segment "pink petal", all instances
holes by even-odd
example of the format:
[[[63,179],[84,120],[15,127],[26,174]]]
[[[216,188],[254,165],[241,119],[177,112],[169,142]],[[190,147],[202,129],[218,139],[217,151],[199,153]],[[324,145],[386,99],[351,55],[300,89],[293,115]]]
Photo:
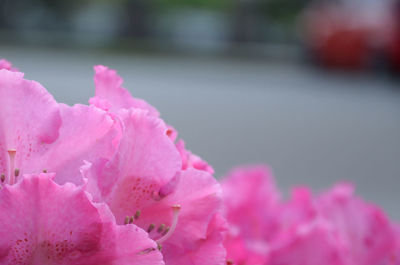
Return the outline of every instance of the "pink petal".
[[[50,172],[57,172],[55,181],[60,184],[67,182],[72,182],[76,184],[82,184],[82,179],[79,169],[84,163],[84,160],[89,162],[98,159],[110,159],[114,155],[117,148],[116,143],[120,136],[121,130],[119,123],[115,122],[109,114],[95,107],[91,107],[77,104],[72,107],[62,104],[60,106],[62,121],[62,125],[60,129],[60,137],[51,146],[43,157],[38,157],[36,162],[44,169],[46,169]]]
[[[149,239],[146,233],[133,225],[123,227],[117,226],[108,218],[102,218],[106,211],[105,206],[97,206],[90,202],[85,192],[71,184],[60,186],[51,180],[48,173],[37,176],[25,176],[23,180],[17,184],[12,186],[6,185],[0,192],[0,253],[0,263],[7,265],[29,264],[33,265],[52,264],[78,265],[115,264],[121,265],[130,264],[163,264],[161,254],[157,251],[142,251],[156,248],[155,242]]]
[[[7,150],[16,149],[16,167],[22,171],[31,173],[37,170],[36,164],[30,163],[31,158],[35,156],[40,156],[48,149],[49,145],[56,140],[59,134],[58,131],[61,124],[61,120],[58,105],[53,98],[40,84],[33,81],[24,80],[22,73],[12,72],[5,70],[0,70],[0,152],[0,174],[8,174],[8,160]]]
[[[175,142],[178,136],[177,130],[173,127],[169,125],[167,125],[168,128],[166,133],[169,138],[174,142]]]
[[[395,245],[395,239],[392,226],[388,219],[380,209],[359,199],[352,194],[354,189],[351,185],[345,184],[339,184],[330,191],[324,194],[317,200],[319,213],[333,225],[350,250],[351,254],[352,264],[361,264],[370,265],[383,264],[382,262],[390,256]]]
[[[110,160],[104,159],[99,159],[82,167],[83,174],[88,178],[87,188],[97,201],[103,201],[107,202],[115,216],[118,223],[125,223],[126,215],[130,220],[140,211],[140,218],[135,218],[134,223],[146,230],[154,224],[154,230],[150,233],[151,237],[158,240],[164,236],[156,231],[159,227],[172,225],[174,217],[173,206],[177,204],[182,206],[179,216],[177,228],[163,244],[163,253],[167,256],[166,264],[225,264],[225,251],[222,244],[222,233],[226,227],[214,221],[221,212],[221,201],[220,186],[208,172],[213,172],[212,168],[205,162],[180,146],[173,145],[177,135],[175,130],[157,118],[158,114],[153,108],[143,101],[139,102],[131,97],[127,91],[121,87],[122,80],[114,71],[102,66],[95,66],[96,96],[90,100],[91,104],[115,114],[120,119],[123,128],[121,142],[116,156]],[[188,169],[180,174],[182,168]],[[181,164],[187,162],[183,168]]]
[[[115,113],[122,109],[136,108],[146,110],[153,116],[159,116],[159,112],[145,101],[141,99],[133,98],[128,91],[124,88],[122,86],[123,81],[121,77],[117,75],[116,71],[108,68],[108,67],[100,65],[94,66],[95,74],[94,80],[96,88],[95,95],[91,100],[90,98],[90,103],[98,107]]]
[[[291,236],[292,240],[286,244],[273,248],[270,254],[269,260],[266,264],[273,265],[280,265],[284,264],[297,265],[345,265],[356,264],[349,263],[346,259],[346,249],[342,246],[340,241],[330,229],[329,223],[317,222],[298,227],[298,228]],[[361,265],[363,263],[356,263]]]
[[[395,235],[396,239],[396,245],[392,254],[389,258],[388,264],[393,265],[399,265],[400,263],[400,225],[398,224],[394,224]]]
[[[316,207],[312,197],[311,191],[307,188],[303,187],[300,187],[293,189],[291,199],[287,202],[280,203],[275,213],[275,218],[278,222],[278,225],[273,233],[272,231],[270,239],[274,244],[279,245],[285,244],[289,241],[293,240],[293,235],[302,227],[308,226],[313,223],[314,223],[318,215]]]
[[[238,168],[232,171],[222,183],[223,187],[225,205],[228,222],[233,225],[241,227],[243,233],[249,236],[261,236],[271,232],[272,228],[276,226],[274,219],[275,218],[276,206],[279,200],[280,195],[275,186],[274,180],[270,169],[264,166],[251,166],[253,167]]]
[[[177,205],[181,205],[177,226],[171,237],[164,242],[162,251],[165,258],[166,264],[182,265],[189,264],[197,265],[204,264],[215,265],[225,263],[225,251],[222,244],[222,234],[226,229],[225,221],[219,217],[221,210],[221,189],[219,184],[209,173],[193,169],[189,169],[180,173],[179,180],[175,188],[175,191],[159,201],[155,201],[141,207],[141,216],[135,223],[146,230],[150,224],[154,224],[156,228],[163,224],[170,227],[172,223],[172,206]],[[149,235],[156,239],[162,237],[155,230]]]
[[[180,153],[182,160],[182,169],[184,170],[190,168],[194,168],[196,169],[205,171],[211,173],[209,174],[214,174],[214,169],[205,161],[196,155],[192,154],[190,151],[185,149],[185,144],[183,140],[179,140],[176,144],[177,149]]]
[[[0,59],[0,69],[5,69],[11,71],[16,72],[19,70],[16,68],[14,68],[10,62],[4,59]]]
[[[181,167],[181,163],[179,155],[175,147],[166,134],[167,127],[160,119],[147,115],[146,111],[136,109],[122,110],[119,114],[123,128],[123,135],[120,142],[117,154],[109,161],[104,159],[97,161],[84,172],[89,181],[88,186],[91,193],[101,195],[94,198],[98,200],[104,200],[108,202],[119,223],[123,223],[126,215],[139,209],[144,203],[154,200],[154,194],[158,192],[160,187],[168,183]]]
[[[122,87],[123,79],[117,75],[116,71],[105,66],[99,65],[94,67],[95,71],[95,77],[94,77],[96,88],[95,96],[89,100],[90,104],[107,111],[117,114],[120,110],[134,108],[145,110],[151,116],[159,117],[158,111],[144,100],[134,98],[130,95],[129,91]],[[206,171],[212,174],[215,173],[213,169],[208,163],[184,148],[184,144],[183,141],[179,141],[176,146],[182,157],[182,169],[193,168]],[[168,125],[168,128],[165,133],[174,142],[177,137],[177,132],[173,127]]]
[[[297,188],[293,191],[291,200],[287,202],[280,202],[275,188],[268,179],[268,171],[262,168],[257,169],[240,169],[232,173],[223,183],[225,208],[230,230],[225,240],[229,258],[240,264],[297,265],[315,265],[319,264],[336,265],[397,265],[398,235],[394,227],[380,209],[361,200],[353,195],[354,188],[347,184],[341,184],[315,199],[308,188]]]
[[[280,224],[277,216],[279,211],[277,207],[279,202],[280,195],[275,185],[271,170],[263,165],[238,168],[234,169],[222,182],[224,198],[225,213],[230,226],[230,230],[224,243],[227,248],[228,254],[228,259],[231,259],[238,263],[249,264],[264,264],[268,255],[269,250],[268,245],[268,239],[272,238]]]
[[[174,242],[163,244],[162,252],[167,265],[186,265],[184,264],[199,265],[205,264],[214,265],[226,265],[226,251],[224,247],[221,243],[223,240],[223,236],[221,232],[226,227],[225,220],[218,215],[215,215],[209,225],[207,237],[198,241],[195,248],[183,247],[172,243]]]

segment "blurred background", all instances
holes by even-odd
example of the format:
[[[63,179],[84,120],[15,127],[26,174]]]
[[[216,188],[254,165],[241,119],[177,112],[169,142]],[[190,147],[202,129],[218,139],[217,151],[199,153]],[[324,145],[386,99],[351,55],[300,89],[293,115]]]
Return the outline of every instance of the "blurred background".
[[[116,69],[124,78],[126,87],[137,97],[144,98],[159,109],[163,118],[177,129],[189,148],[212,164],[219,178],[235,165],[253,163],[268,163],[274,170],[279,185],[287,194],[294,185],[309,185],[317,191],[329,188],[335,181],[346,180],[356,183],[358,193],[383,207],[393,218],[400,219],[400,1],[390,0],[170,0],[0,0],[0,56],[11,61],[29,78],[41,82],[58,100],[70,104],[85,103],[94,93],[92,65],[104,64]]]

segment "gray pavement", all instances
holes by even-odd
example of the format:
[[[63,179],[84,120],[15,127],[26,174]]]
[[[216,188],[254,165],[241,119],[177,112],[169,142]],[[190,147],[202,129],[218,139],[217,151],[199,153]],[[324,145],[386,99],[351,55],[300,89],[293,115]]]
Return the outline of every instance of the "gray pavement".
[[[167,122],[177,128],[191,150],[200,155],[213,165],[218,177],[235,165],[251,163],[267,163],[273,168],[279,185],[286,192],[291,186],[305,184],[319,190],[329,188],[335,181],[348,180],[357,184],[357,192],[369,200],[381,205],[395,218],[400,221],[400,84],[381,77],[353,74],[328,73],[297,63],[272,63],[250,60],[176,57],[172,56],[110,54],[98,52],[31,49],[0,46],[0,57],[5,57],[26,73],[26,77],[41,82],[59,101],[71,104],[78,102],[85,103],[94,91],[92,65],[101,63],[117,69],[125,81],[125,85],[135,96],[143,98],[158,108]]]

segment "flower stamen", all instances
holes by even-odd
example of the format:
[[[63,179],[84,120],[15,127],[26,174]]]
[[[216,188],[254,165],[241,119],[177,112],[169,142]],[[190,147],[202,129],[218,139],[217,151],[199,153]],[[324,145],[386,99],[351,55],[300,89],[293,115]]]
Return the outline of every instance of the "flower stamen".
[[[10,165],[8,181],[10,185],[13,185],[15,182],[15,160],[16,150],[14,149],[9,149],[8,152]],[[18,169],[18,173],[19,175],[19,171]]]
[[[147,230],[148,234],[149,233],[154,230],[155,226],[154,224],[150,224]]]
[[[173,207],[172,205],[173,213],[173,218],[172,223],[170,228],[165,229],[165,224],[161,232],[159,232],[161,225],[157,231],[159,233],[163,232],[162,237],[156,240],[156,242],[160,245],[164,242],[172,235],[176,228],[178,221],[179,214],[181,207],[180,205],[174,205]]]
[[[162,236],[165,236],[168,232],[170,229],[171,228],[167,226],[163,232],[162,231]]]
[[[141,211],[139,210],[137,210],[134,216],[135,221],[136,220],[139,219],[140,215],[141,215]]]
[[[157,231],[158,233],[162,233],[164,230],[166,226],[164,225],[166,224],[162,224],[158,227]]]

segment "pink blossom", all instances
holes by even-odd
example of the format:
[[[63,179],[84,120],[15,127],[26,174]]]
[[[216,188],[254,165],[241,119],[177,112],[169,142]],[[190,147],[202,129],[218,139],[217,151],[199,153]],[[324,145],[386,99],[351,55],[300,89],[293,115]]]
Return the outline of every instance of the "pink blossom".
[[[220,186],[209,172],[213,172],[212,168],[205,162],[185,149],[182,142],[174,143],[177,137],[177,131],[158,118],[158,113],[148,104],[143,101],[138,101],[134,98],[121,86],[122,80],[115,71],[102,66],[95,66],[96,96],[90,100],[90,103],[109,112],[121,122],[122,136],[117,153],[112,159],[101,159],[93,163],[88,163],[82,170],[88,181],[88,189],[94,196],[95,200],[105,202],[109,205],[119,224],[133,222],[149,232],[151,237],[161,245],[166,264],[170,265],[191,264],[225,264],[225,251],[222,244],[222,233],[225,229],[225,223],[221,221],[221,195]]]
[[[94,67],[95,73],[94,79],[95,83],[95,96],[90,99],[89,103],[99,108],[118,115],[119,110],[132,108],[144,110],[148,115],[158,117],[159,113],[156,109],[145,101],[144,100],[135,98],[130,95],[129,91],[122,87],[123,80],[116,72],[116,71],[105,66],[99,65]],[[205,161],[198,156],[185,149],[185,145],[182,139],[175,144],[182,158],[182,169],[193,168],[206,171],[212,174],[214,173],[213,168]],[[167,125],[166,133],[173,142],[176,141],[178,134],[176,130],[171,126]]]
[[[396,265],[400,264],[400,224],[395,223],[397,224],[393,225],[395,226],[395,234],[397,241],[395,249],[392,256],[390,258],[389,256],[389,260],[388,264],[396,264]]]
[[[118,151],[111,160],[100,159],[94,163],[88,163],[82,170],[88,181],[88,189],[93,195],[95,200],[106,202],[115,216],[118,224],[134,223],[149,232],[150,236],[161,245],[166,264],[172,265],[197,264],[224,264],[225,258],[225,251],[222,245],[222,232],[225,228],[223,221],[217,222],[221,209],[221,195],[220,186],[217,182],[209,173],[193,169],[181,170],[181,156],[167,134],[168,127],[159,118],[148,115],[146,110],[136,109],[122,109],[117,114],[121,121],[123,132]]]
[[[278,211],[277,206],[280,195],[275,186],[270,170],[264,166],[256,166],[249,168],[238,168],[232,171],[228,178],[225,178],[222,183],[225,212],[226,217],[230,227],[224,243],[227,249],[227,256],[229,260],[233,260],[237,264],[241,264],[264,265],[269,254],[269,240],[279,225],[279,220],[275,217]]]
[[[281,235],[271,242],[272,249],[268,264],[276,265],[281,264],[316,264],[349,265],[361,264],[366,265],[381,265],[396,264],[388,261],[393,254],[396,240],[394,233],[393,226],[380,209],[363,201],[354,195],[352,186],[348,184],[339,184],[329,191],[313,198],[310,192],[303,188],[295,190],[292,200],[288,203],[283,205],[280,216],[283,229],[278,230]]]
[[[393,225],[389,220],[382,210],[374,205],[367,203],[353,194],[354,190],[354,186],[347,184],[338,184],[329,191],[324,193],[316,199],[316,203],[318,211],[321,217],[327,220],[334,227],[334,231],[343,243],[349,254],[349,260],[348,264],[362,264],[369,265],[386,264],[384,261],[394,250],[396,239]]]
[[[82,182],[79,170],[84,161],[100,157],[110,158],[114,154],[120,130],[109,114],[97,108],[81,105],[76,105],[72,107],[57,103],[51,95],[38,83],[34,81],[25,80],[22,73],[0,70],[0,97],[2,101],[0,105],[0,125],[2,129],[0,133],[0,172],[4,181],[10,184],[15,183],[22,174],[39,173],[43,171],[57,172],[56,182],[62,184],[68,181],[78,184]]]
[[[192,169],[179,172],[178,181],[173,191],[159,201],[155,201],[143,208],[143,219],[138,220],[139,227],[147,227],[154,222],[158,228],[161,223],[171,227],[171,222],[170,209],[171,205],[179,205],[181,208],[177,222],[177,226],[169,238],[163,238],[154,230],[150,234],[153,238],[162,243],[164,257],[166,264],[177,265],[191,264],[196,265],[207,264],[214,265],[218,264],[222,265],[225,264],[226,255],[225,250],[222,244],[223,239],[222,234],[226,228],[225,220],[221,216],[220,210],[221,204],[221,193],[220,186],[214,178],[206,172]]]
[[[111,265],[146,264],[151,265],[164,264],[160,253],[156,250],[157,246],[155,242],[148,237],[147,233],[134,225],[120,226],[115,224],[115,220],[105,204],[93,204],[83,189],[72,184],[67,184],[60,186],[51,179],[54,174],[41,174],[36,176],[25,176],[23,180],[13,186],[5,185],[0,191],[0,264],[9,265],[41,265],[45,264],[84,265]]]
[[[128,208],[134,206],[138,206],[152,199],[153,193],[158,192],[161,186],[166,185],[175,176],[176,172],[180,170],[181,166],[180,156],[174,145],[165,133],[167,128],[161,119],[147,115],[147,112],[140,109],[124,109],[119,111],[118,116],[122,129],[122,136],[118,144],[118,150],[111,159],[99,159],[84,169],[84,173],[89,175],[89,181],[88,186],[95,199],[99,200],[106,197],[114,198],[113,194],[118,195],[120,194],[131,197],[126,203]],[[125,217],[126,213],[116,214],[117,221],[123,221]],[[128,184],[134,184],[135,190],[112,190],[116,188],[123,189],[128,189]],[[133,201],[133,205],[129,204]]]
[[[228,252],[228,257],[238,264],[297,265],[318,265],[322,264],[331,265],[379,265],[400,264],[400,260],[396,260],[396,245],[399,239],[394,226],[379,208],[365,202],[353,194],[353,187],[348,184],[339,184],[332,189],[318,196],[313,196],[307,188],[295,188],[292,194],[292,198],[288,201],[280,201],[268,170],[259,167],[238,169],[230,174],[223,182],[224,200],[230,230],[224,242]]]

